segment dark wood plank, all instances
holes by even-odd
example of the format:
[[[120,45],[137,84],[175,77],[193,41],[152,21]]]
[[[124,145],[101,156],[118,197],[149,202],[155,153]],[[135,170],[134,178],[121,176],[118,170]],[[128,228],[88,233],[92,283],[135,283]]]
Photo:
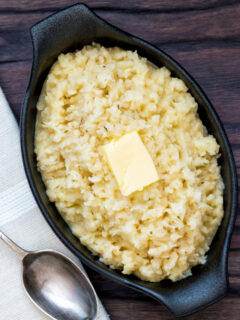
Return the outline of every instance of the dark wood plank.
[[[230,276],[239,277],[240,279],[240,271],[239,267],[240,263],[240,256],[239,251],[230,251],[229,254],[229,264],[228,268]],[[238,290],[240,290],[240,286],[239,285]],[[240,291],[239,292],[240,294]]]
[[[238,122],[236,123],[224,123],[224,126],[229,138],[231,144],[234,145],[240,145],[240,126]]]
[[[234,153],[236,165],[238,170],[240,167],[240,146],[236,145],[233,145],[232,148]]]
[[[239,256],[240,254],[240,234],[235,231],[234,232],[234,233],[232,237],[230,249],[232,253],[232,251],[238,252]]]
[[[122,301],[109,298],[103,301],[112,318],[113,319],[122,320],[126,320],[126,314],[128,320],[145,319],[152,319],[171,320],[175,319],[165,308],[164,306],[159,304],[152,300],[151,301],[141,300],[131,300],[126,303],[122,303]],[[197,320],[201,319],[208,320],[224,319],[239,320],[240,308],[239,300],[228,296],[223,300],[212,306],[191,316],[183,318],[189,320]]]
[[[166,0],[134,0],[130,1],[126,0],[119,1],[109,0],[87,0],[86,3],[105,19],[119,27],[156,45],[168,53],[185,67],[199,83],[209,97],[223,122],[231,144],[236,161],[238,174],[240,180],[240,52],[240,0],[180,0],[176,1]],[[55,11],[69,5],[76,3],[76,0],[0,0],[0,84],[4,90],[17,119],[19,119],[21,105],[26,89],[31,67],[32,52],[29,27]],[[164,306],[140,293],[120,285],[87,268],[89,274],[97,291],[113,320],[119,320],[128,318],[132,320],[139,319],[174,319]],[[192,316],[185,318],[189,320],[196,320],[200,318],[208,320],[239,320],[240,311],[240,212],[239,212],[230,247],[228,264],[230,288],[226,298],[214,305]]]
[[[213,39],[229,39],[239,38],[240,26],[238,22],[240,9],[240,4],[235,4],[234,9],[230,7],[214,9],[184,12],[180,12],[157,14],[149,14],[133,15],[129,13],[125,13],[125,17],[123,20],[121,12],[117,12],[113,14],[110,12],[98,12],[102,17],[108,21],[121,27],[121,28],[141,37],[144,33],[148,35],[148,40],[155,42],[157,38],[161,43],[166,42],[175,43],[181,41],[185,41]],[[139,28],[139,25],[143,24],[144,21],[151,21],[151,23],[146,23]],[[224,27],[223,20],[227,21],[227,27]],[[209,27],[209,23],[205,23],[211,21],[211,27]]]
[[[19,121],[20,115],[21,106],[27,86],[28,79],[30,75],[31,64],[31,60],[27,61],[12,63],[8,63],[0,64],[0,83],[8,100],[13,111],[18,121]]]
[[[240,3],[238,2],[231,6],[222,7],[205,10],[196,10],[183,12],[179,11],[175,11],[167,13],[159,13],[155,11],[149,13],[144,11],[140,14],[134,14],[126,12],[96,9],[96,13],[108,21],[140,37],[148,36],[148,40],[152,42],[171,43],[175,43],[181,41],[189,41],[219,39],[217,40],[230,39],[235,40],[239,39],[240,33],[239,17],[240,11]],[[0,21],[0,31],[25,30],[38,21],[49,15],[52,11],[41,12],[37,11],[30,14],[26,12],[22,13],[6,12],[2,11]],[[145,21],[151,21],[151,23],[145,23]],[[207,22],[211,21],[211,27]]]
[[[169,11],[178,10],[182,11],[189,10],[200,10],[210,8],[215,8],[221,6],[228,6],[234,4],[238,2],[237,0],[201,0],[203,1],[195,0],[180,0],[176,1],[162,0],[161,1],[153,0],[144,1],[134,0],[129,1],[129,0],[116,1],[110,0],[90,0],[86,1],[82,1],[92,8],[109,8],[113,9],[115,8],[125,10],[131,10],[134,12],[138,11],[142,11],[145,9],[153,11],[154,10]],[[0,10],[5,11],[11,9],[15,9],[15,12],[23,11],[44,10],[54,10],[61,9],[65,7],[76,3],[76,0],[60,0],[62,1],[54,0],[33,0],[12,0],[10,1],[0,1]]]

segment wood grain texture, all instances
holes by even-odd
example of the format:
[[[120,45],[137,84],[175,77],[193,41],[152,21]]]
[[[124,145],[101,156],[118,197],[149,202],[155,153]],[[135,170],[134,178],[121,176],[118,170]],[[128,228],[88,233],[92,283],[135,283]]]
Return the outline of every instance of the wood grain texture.
[[[199,83],[210,99],[218,113],[223,123],[232,146],[237,165],[238,177],[240,177],[240,0],[180,0],[176,1],[166,0],[131,0],[116,1],[112,0],[90,0],[85,2],[100,16],[119,27],[154,44],[164,50],[184,66]],[[18,121],[21,105],[26,89],[31,67],[32,52],[29,31],[30,26],[52,13],[76,2],[69,0],[0,0],[0,84],[4,90]],[[87,268],[90,277],[101,299],[114,320],[156,319],[169,320],[173,318],[164,306],[137,292],[113,282],[106,278]],[[227,297],[216,304],[187,318],[189,320],[203,319],[210,320],[240,320],[240,215],[239,213],[236,223],[229,252],[229,262],[228,266],[230,286]]]
[[[86,1],[82,1],[90,7],[94,9],[98,8],[110,10],[108,9],[120,9],[126,11],[130,10],[135,12],[140,11],[141,12],[145,10],[152,11],[172,11],[176,10],[180,11],[191,10],[200,10],[214,7],[214,8],[232,5],[238,2],[238,0],[201,0],[203,1],[195,0],[177,0],[179,1],[163,0],[160,1],[156,0],[147,0],[149,1],[133,0],[129,1],[129,0],[116,1],[112,0],[90,0]],[[40,11],[58,10],[70,5],[77,3],[77,1],[61,0],[62,1],[56,0],[33,0],[35,1],[27,0],[12,0],[8,1],[2,0],[0,3],[0,10],[5,11],[9,10],[17,12],[22,11],[29,11],[42,10]]]

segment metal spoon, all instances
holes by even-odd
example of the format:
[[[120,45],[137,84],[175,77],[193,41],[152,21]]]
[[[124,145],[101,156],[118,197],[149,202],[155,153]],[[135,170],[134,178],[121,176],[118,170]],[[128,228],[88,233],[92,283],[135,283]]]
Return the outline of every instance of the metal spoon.
[[[90,320],[95,319],[98,311],[98,304],[95,291],[88,279],[79,267],[64,255],[52,250],[44,250],[33,252],[26,251],[21,248],[0,231],[0,237],[17,255],[22,261],[23,273],[22,277],[25,290],[32,302],[41,310],[51,318],[57,320]]]

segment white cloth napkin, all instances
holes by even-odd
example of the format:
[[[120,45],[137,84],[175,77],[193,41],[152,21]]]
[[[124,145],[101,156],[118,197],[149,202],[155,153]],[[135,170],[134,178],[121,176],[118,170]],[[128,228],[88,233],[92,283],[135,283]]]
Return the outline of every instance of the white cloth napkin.
[[[77,258],[63,245],[50,228],[41,213],[35,202],[28,185],[23,168],[20,150],[19,131],[16,121],[0,87],[0,230],[13,239],[18,244],[27,250],[52,249],[56,249],[69,257],[82,268],[82,266]],[[36,308],[30,301],[24,292],[21,277],[21,264],[16,255],[0,240],[0,319],[5,320],[40,320],[49,318]],[[102,320],[109,319],[107,313],[100,302],[97,319]]]

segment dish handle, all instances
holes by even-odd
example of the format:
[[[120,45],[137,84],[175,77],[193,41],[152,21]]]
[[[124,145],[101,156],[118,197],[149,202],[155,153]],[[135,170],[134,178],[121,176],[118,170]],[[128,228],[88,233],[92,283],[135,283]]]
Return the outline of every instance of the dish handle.
[[[72,51],[86,44],[94,40],[95,37],[98,32],[101,21],[85,4],[75,4],[44,19],[33,26],[30,30],[33,49],[33,57],[32,72],[37,79],[38,75],[45,73],[49,69],[56,59],[60,52],[67,52]]]
[[[174,283],[167,281],[164,285],[160,285],[159,290],[153,289],[155,290],[145,290],[148,294],[158,301],[163,303],[175,317],[179,317],[186,316],[205,308],[222,299],[226,295],[228,288],[228,282],[225,268],[226,266],[221,264],[203,268],[202,273],[200,270],[200,276],[195,277],[194,274],[190,277]]]

